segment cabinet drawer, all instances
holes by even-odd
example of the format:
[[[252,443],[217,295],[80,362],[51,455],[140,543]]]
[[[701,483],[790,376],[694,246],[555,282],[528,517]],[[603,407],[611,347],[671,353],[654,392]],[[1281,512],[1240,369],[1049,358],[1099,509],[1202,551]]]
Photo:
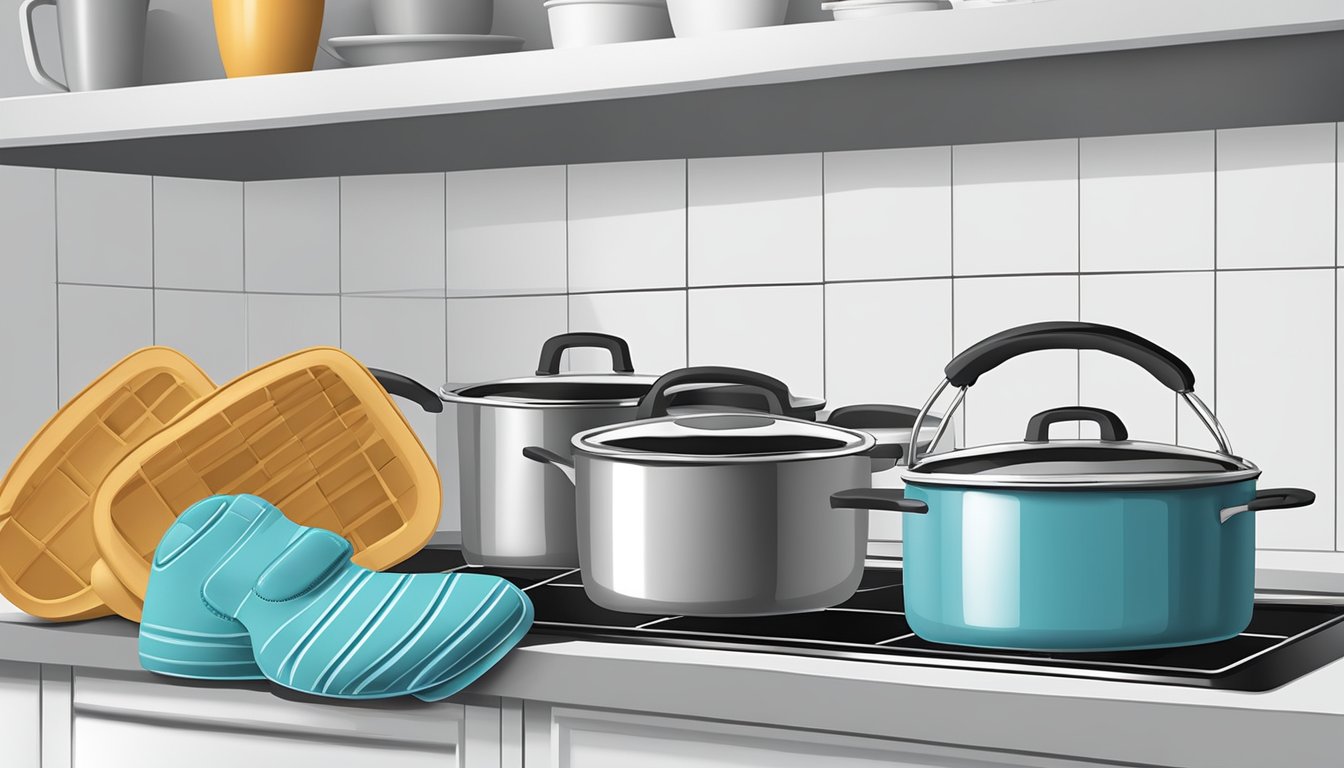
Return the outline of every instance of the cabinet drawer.
[[[270,737],[333,744],[352,754],[361,749],[358,742],[376,742],[439,755],[456,751],[464,743],[465,711],[463,704],[392,700],[354,702],[304,697],[282,698],[263,683],[227,684],[169,680],[144,673],[92,673],[77,669],[73,689],[75,745],[88,744],[97,753],[100,745],[145,745],[140,729],[181,729],[255,734],[259,741]],[[180,766],[195,759],[194,753],[162,754],[164,765]],[[317,761],[327,768],[339,765],[368,765],[344,759],[334,762]],[[296,766],[308,763],[267,759],[258,764]],[[230,763],[243,765],[241,754]],[[212,740],[202,736],[203,746]],[[141,761],[136,768],[148,768]]]
[[[808,731],[643,714],[552,707],[528,703],[526,710],[526,768],[779,768],[1018,768],[1095,768],[1095,764],[1071,760],[964,749]]]

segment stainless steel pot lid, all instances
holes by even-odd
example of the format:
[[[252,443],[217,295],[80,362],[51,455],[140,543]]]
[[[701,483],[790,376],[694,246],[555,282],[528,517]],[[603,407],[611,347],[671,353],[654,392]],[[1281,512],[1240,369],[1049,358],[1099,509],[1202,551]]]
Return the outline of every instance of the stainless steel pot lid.
[[[1140,489],[1205,486],[1258,478],[1260,471],[1254,465],[1236,456],[1167,444],[1129,440],[1124,426],[1112,412],[1091,408],[1062,408],[1038,413],[1030,422],[1025,442],[982,446],[926,456],[902,475],[909,483],[976,487],[1058,489],[1108,488]],[[1047,432],[1050,423],[1072,420],[1096,421],[1101,426],[1102,440],[1049,440]]]
[[[564,374],[524,377],[467,385],[449,389],[449,384],[440,390],[440,397],[451,402],[488,404],[521,407],[551,408],[556,407],[633,407],[648,391],[657,377],[644,375],[611,373],[607,374]]]
[[[579,453],[642,463],[710,464],[796,461],[864,454],[875,446],[875,438],[865,433],[783,416],[724,412],[655,418],[592,429],[575,435],[571,443]]]

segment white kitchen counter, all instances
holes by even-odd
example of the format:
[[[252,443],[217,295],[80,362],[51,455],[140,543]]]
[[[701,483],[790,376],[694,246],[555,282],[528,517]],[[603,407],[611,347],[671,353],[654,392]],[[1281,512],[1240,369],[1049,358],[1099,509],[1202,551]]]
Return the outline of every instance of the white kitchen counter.
[[[1344,724],[1344,661],[1339,661],[1273,691],[1257,693],[934,668],[727,651],[540,639],[520,648],[468,690],[471,695],[546,702],[571,707],[604,708],[973,747],[1015,753],[1062,755],[1082,760],[1209,768],[1319,766],[1339,765]],[[59,626],[11,612],[0,616],[0,660],[72,666],[77,680],[81,669],[137,671],[135,625],[115,617]]]

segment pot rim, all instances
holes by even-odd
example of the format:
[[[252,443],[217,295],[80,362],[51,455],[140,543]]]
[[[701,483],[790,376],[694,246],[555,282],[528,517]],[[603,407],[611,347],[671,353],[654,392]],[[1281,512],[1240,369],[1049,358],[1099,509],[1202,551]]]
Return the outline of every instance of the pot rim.
[[[926,456],[914,465],[902,471],[902,480],[908,484],[964,487],[968,489],[1084,490],[1128,489],[1135,490],[1204,487],[1257,479],[1262,471],[1248,460],[1237,456],[1164,443],[1137,441],[1103,441],[1079,439],[1032,443],[1003,443],[978,446]],[[1222,471],[1180,472],[1043,474],[1039,475],[968,473],[921,471],[923,467],[934,466],[952,460],[991,456],[1012,450],[1026,452],[1065,447],[1094,447],[1098,446],[1119,450],[1140,449],[1235,466]]]
[[[494,385],[533,384],[544,386],[550,383],[607,384],[627,384],[652,386],[658,377],[645,374],[601,373],[562,373],[552,375],[516,377],[483,382],[476,382],[464,384],[446,383],[439,388],[438,396],[446,402],[525,409],[564,409],[630,407],[636,407],[642,397],[574,399],[549,399],[499,396],[495,395],[477,396],[463,395],[465,391]]]
[[[709,455],[630,450],[610,447],[600,443],[593,443],[592,439],[606,432],[629,428],[635,425],[643,427],[693,418],[742,417],[744,413],[737,411],[697,413],[689,417],[683,414],[591,428],[575,434],[571,439],[576,459],[580,457],[641,465],[712,466],[791,463],[866,455],[878,445],[876,438],[866,432],[782,416],[760,414],[758,418],[775,422],[784,422],[799,425],[813,433],[837,433],[847,439],[847,444],[836,448],[760,454],[725,453]]]
[[[451,403],[526,409],[568,409],[637,407],[643,397],[577,399],[552,399],[499,396],[495,395],[473,396],[461,394],[472,389],[497,385],[524,384],[576,383],[646,385],[651,388],[659,377],[646,374],[632,373],[594,373],[590,372],[518,377],[483,382],[442,384],[437,393],[441,400]],[[825,408],[825,398],[791,395],[791,408],[819,412]],[[721,385],[701,384],[677,388],[677,392],[699,389],[710,389]],[[674,400],[673,408],[681,408]]]

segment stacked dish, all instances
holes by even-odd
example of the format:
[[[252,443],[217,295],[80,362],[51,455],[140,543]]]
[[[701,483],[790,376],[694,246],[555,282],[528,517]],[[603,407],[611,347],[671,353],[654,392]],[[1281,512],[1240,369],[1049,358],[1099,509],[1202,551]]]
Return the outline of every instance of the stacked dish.
[[[361,66],[452,58],[518,51],[525,41],[519,37],[489,34],[493,23],[493,0],[455,0],[449,3],[438,0],[380,0],[372,5],[375,34],[333,37],[321,46],[328,55],[347,65]]]

